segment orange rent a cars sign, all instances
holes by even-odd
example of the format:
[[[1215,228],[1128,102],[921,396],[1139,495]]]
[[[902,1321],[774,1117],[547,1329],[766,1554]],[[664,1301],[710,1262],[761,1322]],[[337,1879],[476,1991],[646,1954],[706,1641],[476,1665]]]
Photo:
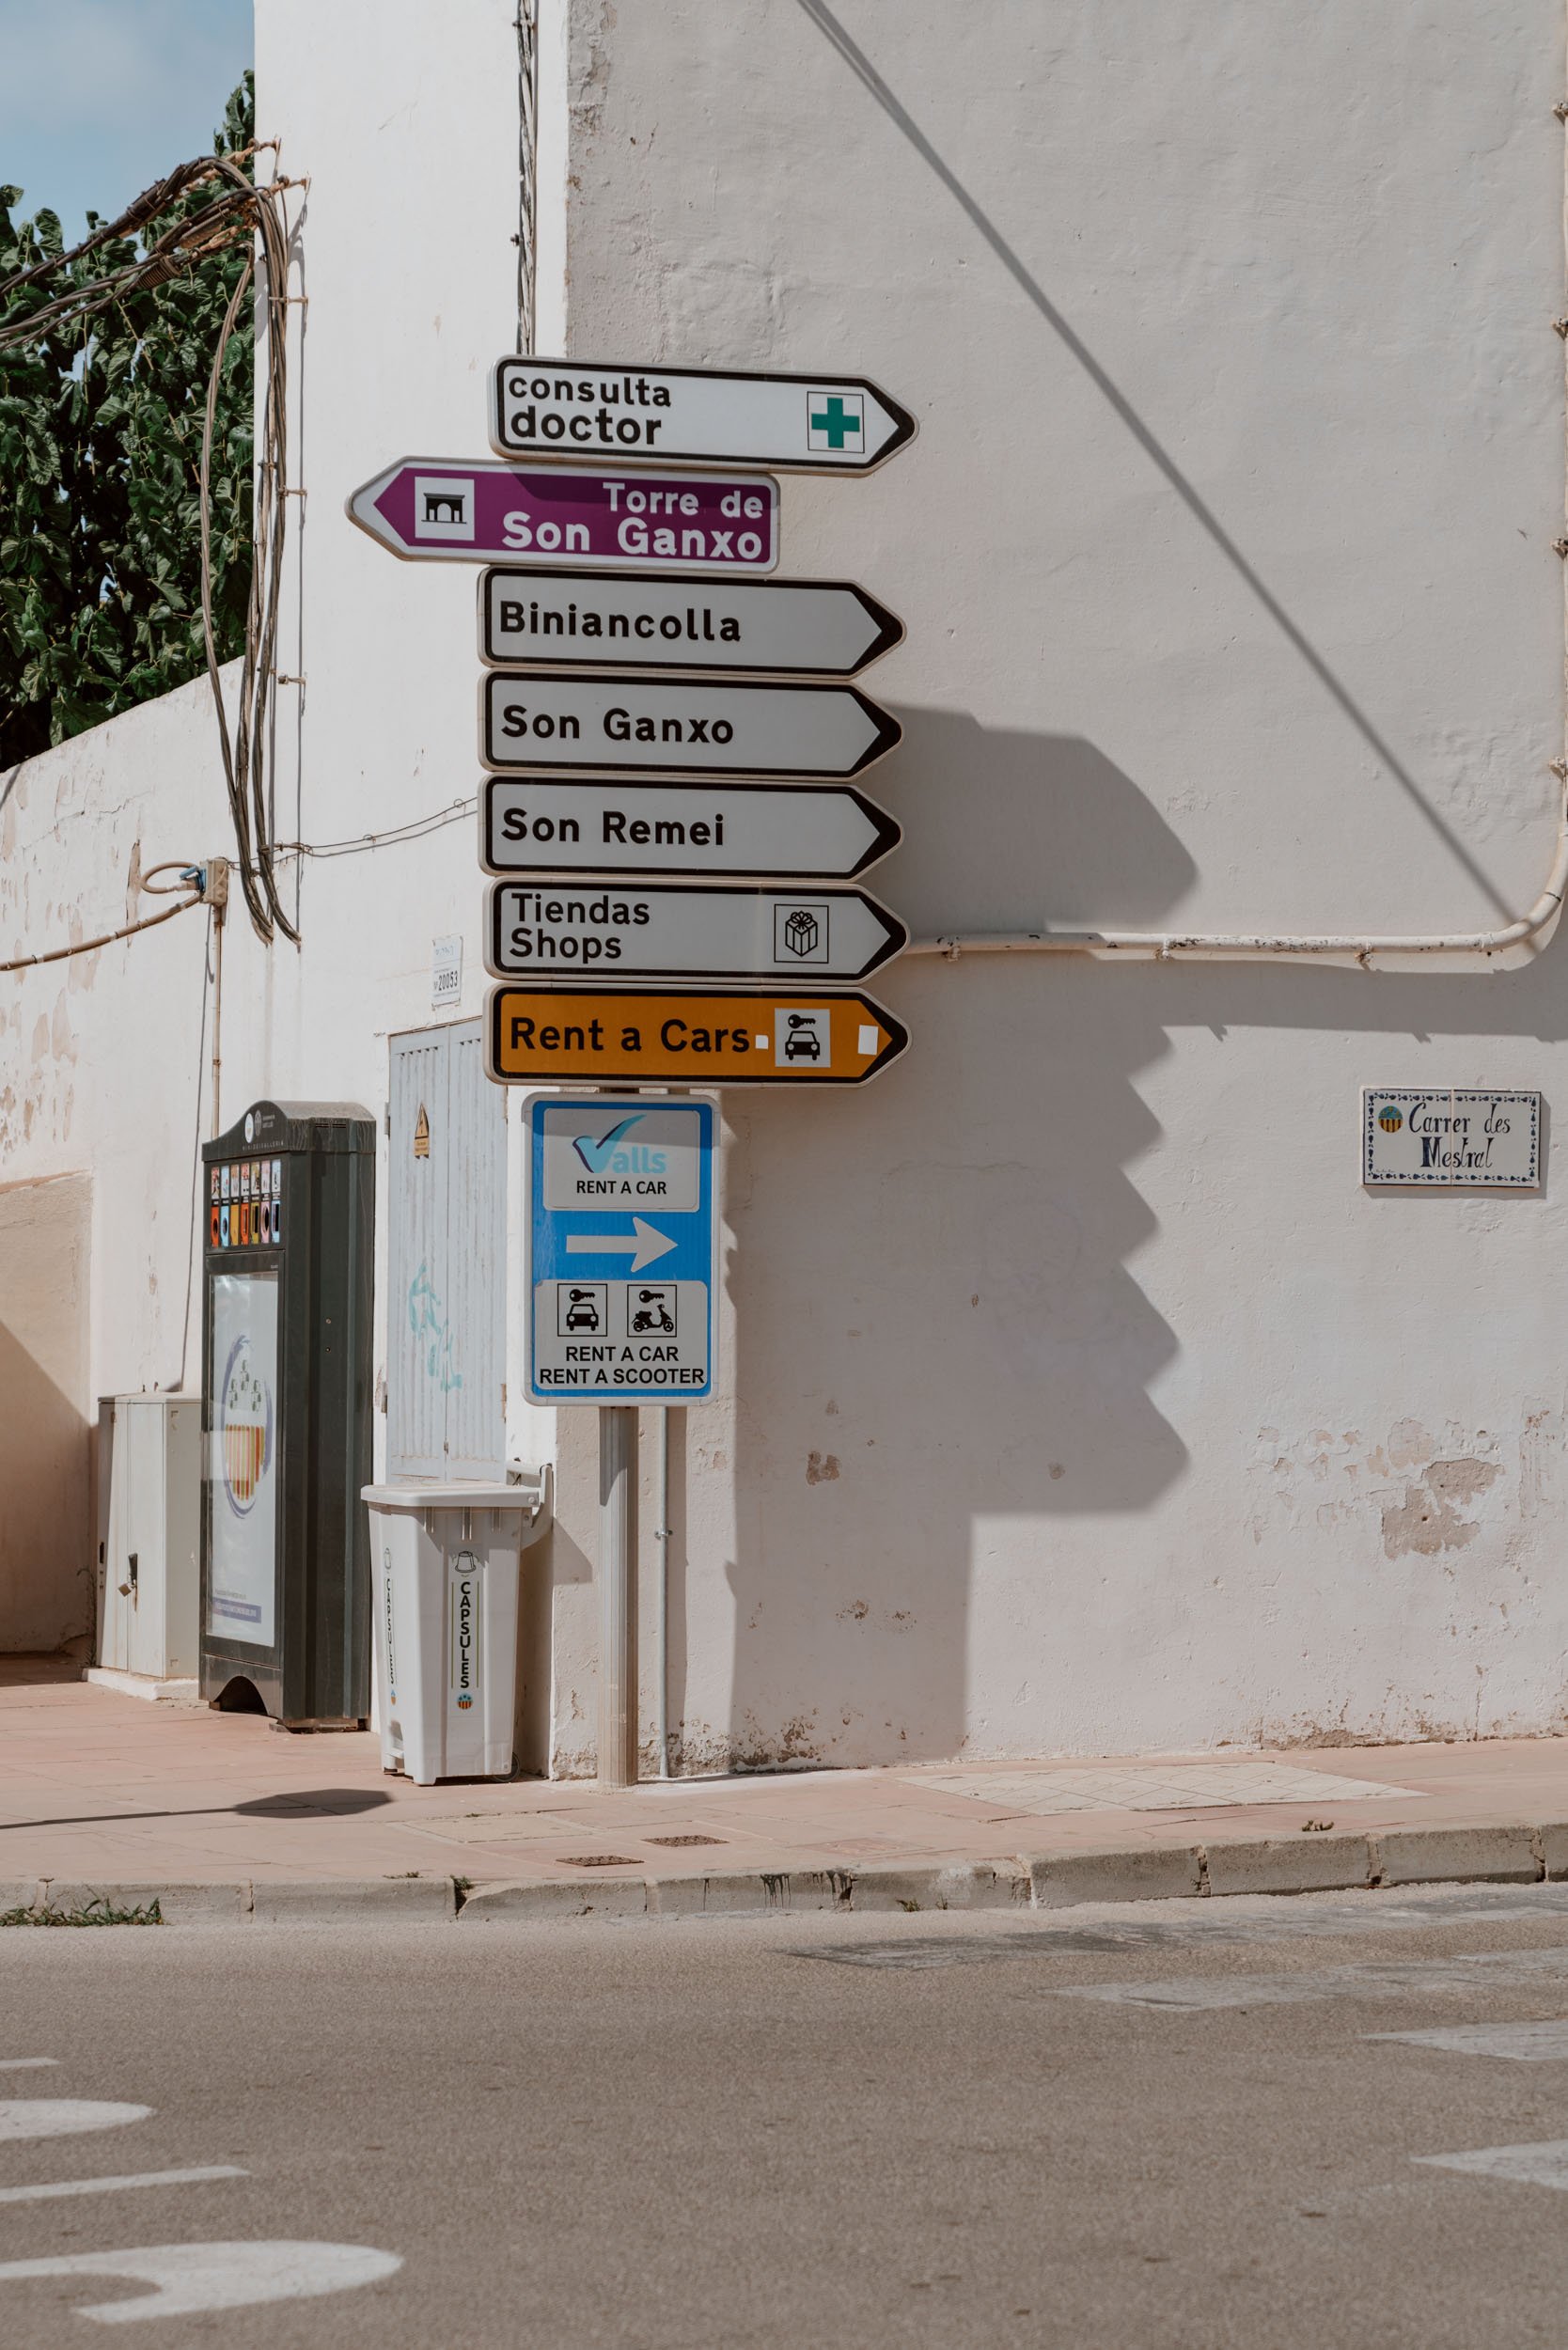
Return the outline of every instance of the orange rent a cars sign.
[[[908,1033],[886,1010],[859,993],[759,992],[754,989],[525,989],[502,986],[491,991],[487,1021],[488,1073],[496,1082],[682,1085],[855,1085],[873,1077],[907,1047]]]

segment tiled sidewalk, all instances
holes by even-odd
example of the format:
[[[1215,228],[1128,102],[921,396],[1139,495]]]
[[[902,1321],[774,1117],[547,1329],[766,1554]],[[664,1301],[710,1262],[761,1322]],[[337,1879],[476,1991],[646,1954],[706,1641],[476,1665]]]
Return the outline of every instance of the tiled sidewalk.
[[[8,1660],[0,1675],[0,1883],[34,1878],[151,1884],[462,1876],[478,1884],[700,1872],[840,1870],[871,1863],[920,1865],[1314,1833],[1568,1821],[1568,1739],[1184,1757],[911,1766],[656,1782],[611,1794],[581,1782],[463,1783],[422,1789],[381,1772],[378,1743],[368,1734],[289,1736],[258,1717],[149,1704]]]

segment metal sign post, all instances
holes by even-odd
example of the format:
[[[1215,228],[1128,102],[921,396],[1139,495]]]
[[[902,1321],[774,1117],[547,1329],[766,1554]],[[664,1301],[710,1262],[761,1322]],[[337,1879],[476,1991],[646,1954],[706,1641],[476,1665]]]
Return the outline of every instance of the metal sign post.
[[[490,377],[490,438],[502,462],[407,457],[350,495],[349,519],[401,559],[491,565],[478,586],[481,865],[498,879],[487,904],[487,1073],[496,1083],[596,1089],[529,1102],[526,1388],[532,1402],[597,1406],[601,1504],[599,1782],[619,1789],[637,1779],[636,1407],[696,1402],[713,1393],[717,1258],[715,1104],[687,1089],[711,1085],[859,1085],[880,1073],[910,1042],[899,1021],[853,987],[907,944],[905,926],[852,881],[899,843],[900,826],[848,782],[900,743],[899,722],[846,681],[903,640],[902,621],[850,581],[770,581],[779,557],[779,482],[760,467],[852,476],[869,473],[915,438],[915,417],[868,378],[629,366],[516,355],[498,361]],[[668,1764],[660,1697],[660,1770]]]
[[[601,1511],[598,1784],[615,1791],[636,1783],[638,1773],[635,1574],[637,1478],[637,1415],[635,1405],[602,1405],[597,1412]]]
[[[527,1305],[527,1392],[546,1404],[597,1404],[601,1513],[600,1590],[599,1782],[609,1789],[635,1784],[637,1775],[636,1504],[637,1405],[679,1405],[711,1394],[714,1376],[714,1292],[717,1254],[714,1103],[690,1097],[534,1095],[525,1104],[530,1191],[525,1291]]]

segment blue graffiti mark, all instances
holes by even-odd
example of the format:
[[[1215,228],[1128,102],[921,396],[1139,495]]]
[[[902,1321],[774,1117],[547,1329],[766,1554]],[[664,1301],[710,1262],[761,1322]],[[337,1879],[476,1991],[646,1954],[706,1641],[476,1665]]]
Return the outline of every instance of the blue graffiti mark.
[[[430,1280],[427,1262],[422,1262],[409,1288],[408,1304],[410,1326],[429,1376],[439,1381],[444,1393],[463,1386],[463,1374],[452,1368],[453,1338],[449,1321],[443,1318],[441,1302]]]

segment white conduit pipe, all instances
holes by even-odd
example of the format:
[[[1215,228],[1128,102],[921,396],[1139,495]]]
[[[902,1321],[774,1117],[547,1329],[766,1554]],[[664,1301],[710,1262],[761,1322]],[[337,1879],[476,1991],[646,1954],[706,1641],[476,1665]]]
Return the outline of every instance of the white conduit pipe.
[[[1566,796],[1560,819],[1553,862],[1544,888],[1528,913],[1497,930],[1437,935],[1396,936],[1168,934],[1105,931],[956,934],[911,941],[904,952],[956,962],[970,954],[1078,953],[1103,959],[1201,960],[1342,957],[1370,968],[1374,955],[1464,956],[1486,961],[1535,939],[1558,917],[1568,887],[1568,800]]]

